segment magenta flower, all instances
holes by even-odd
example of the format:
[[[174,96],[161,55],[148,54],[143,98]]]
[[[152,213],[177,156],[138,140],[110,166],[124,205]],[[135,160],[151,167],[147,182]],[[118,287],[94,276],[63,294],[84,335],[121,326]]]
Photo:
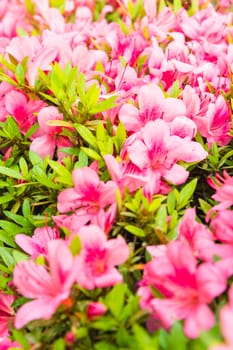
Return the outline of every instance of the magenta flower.
[[[89,320],[93,320],[97,319],[106,313],[107,309],[106,307],[103,303],[99,302],[90,302],[87,307],[87,317]]]
[[[53,158],[55,151],[56,147],[62,147],[66,146],[66,147],[71,145],[71,142],[66,138],[59,135],[62,131],[62,127],[58,126],[53,126],[48,124],[49,121],[58,120],[63,120],[63,115],[59,113],[58,109],[53,106],[49,106],[41,109],[38,115],[39,128],[37,132],[37,135],[30,145],[30,149],[38,154],[43,158],[49,155],[51,160]]]
[[[233,348],[233,338],[232,329],[233,309],[233,285],[231,285],[231,286],[228,293],[229,297],[229,303],[223,307],[220,311],[220,326],[223,337],[226,342],[225,344],[220,343],[222,344],[215,345],[210,347],[209,350],[232,350]]]
[[[133,164],[137,166],[142,171],[149,168],[158,173],[168,181],[175,184],[181,184],[188,178],[188,172],[182,167],[176,163],[181,160],[187,162],[200,161],[206,157],[207,153],[199,143],[190,140],[190,138],[183,138],[183,129],[182,132],[182,137],[175,135],[171,135],[168,123],[158,118],[157,120],[148,122],[142,130],[131,137],[125,145],[129,155],[129,157]]]
[[[115,239],[107,240],[106,234],[97,226],[93,225],[88,225],[90,226],[83,227],[79,230],[78,235],[81,241],[82,247],[81,253],[77,256],[76,281],[84,288],[90,290],[96,288],[103,288],[112,286],[123,281],[123,277],[114,266],[124,263],[128,257],[129,253],[128,246],[123,238],[119,236]]]
[[[223,177],[222,177],[218,174],[217,173],[214,179],[208,178],[207,181],[210,186],[216,190],[215,194],[211,196],[213,197],[212,198],[220,203],[211,208],[208,213],[206,217],[207,222],[212,214],[216,209],[217,211],[226,209],[233,205],[233,179],[224,169],[223,173]]]
[[[208,305],[217,296],[224,292],[227,282],[227,275],[220,264],[203,263],[199,267],[190,247],[186,242],[176,241],[172,241],[162,250],[159,248],[158,256],[145,265],[142,285],[139,289],[139,295],[141,295],[141,307],[150,311],[155,319],[158,319],[165,328],[169,328],[175,320],[184,320],[184,330],[186,335],[191,338],[196,338],[202,330],[207,330],[213,326],[215,321],[214,315]],[[151,285],[157,289],[164,295],[164,299],[154,297],[147,285]]]
[[[50,319],[60,304],[68,298],[70,294],[70,290],[75,280],[75,267],[73,257],[64,240],[57,239],[48,242],[48,256],[49,270],[44,266],[36,264],[34,261],[22,261],[17,264],[14,270],[13,283],[24,297],[34,300],[28,302],[18,309],[15,319],[15,326],[18,330],[23,327],[28,323],[34,320],[41,319]]]
[[[15,236],[15,240],[17,244],[18,245],[27,253],[33,258],[31,259],[35,259],[40,255],[45,255],[47,258],[48,250],[48,242],[55,239],[59,238],[59,233],[57,229],[46,226],[44,227],[36,228],[32,237],[30,237],[24,234],[18,234]]]
[[[11,305],[14,302],[15,298],[13,295],[5,294],[0,291],[0,337],[4,337],[9,335],[8,324],[13,321],[14,317],[14,311]]]
[[[37,112],[46,104],[42,101],[38,100],[28,100],[26,96],[22,93],[18,91],[12,90],[6,94],[5,99],[5,109],[7,114],[13,116],[18,125],[19,129],[22,133],[26,133],[33,124],[37,122],[37,118],[35,112]]]
[[[64,213],[72,212],[81,218],[82,222],[86,223],[90,221],[93,223],[102,222],[103,219],[99,218],[99,216],[106,216],[106,221],[109,214],[107,212],[112,205],[115,210],[115,197],[117,186],[112,180],[105,183],[100,180],[97,173],[92,169],[88,167],[79,168],[74,170],[72,176],[74,184],[74,188],[68,188],[61,192],[58,197],[58,208],[59,212]],[[114,213],[110,214],[114,217]]]

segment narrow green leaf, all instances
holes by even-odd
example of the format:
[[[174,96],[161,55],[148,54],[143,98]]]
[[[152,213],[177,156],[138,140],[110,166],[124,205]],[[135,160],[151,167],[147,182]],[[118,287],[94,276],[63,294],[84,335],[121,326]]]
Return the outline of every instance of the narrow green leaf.
[[[143,230],[140,228],[136,226],[132,225],[126,225],[124,228],[129,232],[136,236],[141,237],[145,237],[145,233],[144,230]]]
[[[22,180],[24,179],[23,175],[22,175],[17,171],[10,168],[4,167],[5,166],[0,166],[0,174],[8,176],[8,177]]]
[[[62,177],[58,178],[61,180],[59,181],[70,186],[74,185],[73,184],[72,177],[72,175],[69,170],[68,170],[62,165],[56,161],[50,160],[48,160],[48,163],[53,170]]]
[[[117,95],[114,95],[107,99],[100,102],[94,107],[89,111],[92,114],[94,114],[102,112],[110,109],[117,106],[118,105],[114,103],[117,98]]]
[[[19,84],[24,84],[25,80],[25,74],[23,66],[19,63],[18,63],[16,67],[15,74],[15,76]]]
[[[115,317],[118,319],[120,317],[122,309],[124,304],[126,291],[127,288],[125,284],[116,284],[113,288],[108,294],[105,299],[105,302],[109,309],[113,315]]]
[[[184,186],[180,192],[179,200],[178,204],[177,209],[181,209],[182,208],[187,204],[191,198],[196,188],[198,179],[193,179],[193,180]]]
[[[83,140],[87,142],[87,144],[92,146],[93,147],[97,149],[98,147],[96,139],[92,133],[88,128],[81,124],[76,124],[78,123],[74,124],[75,129],[76,129],[79,134],[83,139]]]

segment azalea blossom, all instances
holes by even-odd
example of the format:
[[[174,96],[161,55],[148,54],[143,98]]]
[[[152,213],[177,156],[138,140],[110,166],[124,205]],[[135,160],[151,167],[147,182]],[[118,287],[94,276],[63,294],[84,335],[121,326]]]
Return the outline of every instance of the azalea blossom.
[[[41,319],[50,319],[60,304],[69,297],[71,288],[75,280],[75,270],[74,259],[65,241],[59,239],[48,241],[48,255],[49,271],[45,266],[37,264],[31,260],[18,262],[14,270],[13,283],[21,294],[25,297],[33,300],[22,305],[16,313],[15,322],[15,326],[18,330],[23,327],[28,323],[34,320]]]
[[[47,258],[48,250],[48,242],[51,240],[57,239],[59,238],[59,234],[58,229],[47,226],[39,228],[36,228],[32,236],[33,237],[30,237],[24,234],[18,234],[15,236],[15,240],[17,244],[18,245],[27,253],[33,258],[31,259],[36,259],[39,255],[43,255]]]
[[[82,223],[86,223],[90,222],[96,224],[102,221],[101,227],[105,226],[105,220],[109,221],[110,216],[114,217],[114,213],[116,209],[115,200],[117,185],[112,181],[108,181],[105,183],[99,179],[98,175],[92,168],[84,167],[79,169],[75,169],[72,174],[74,185],[74,187],[66,189],[59,194],[58,199],[58,209],[61,214],[73,212],[77,219],[79,215]]]
[[[177,184],[183,183],[188,178],[188,172],[181,166],[176,163],[181,160],[188,162],[200,161],[206,157],[207,153],[199,143],[175,135],[171,135],[171,132],[167,123],[160,119],[148,122],[141,131],[131,137],[125,145],[127,151],[130,159],[134,165],[135,165],[142,171],[149,168],[155,172],[157,172],[168,181]]]
[[[4,337],[9,335],[9,327],[8,329],[9,323],[12,323],[14,319],[14,311],[12,305],[15,299],[15,296],[13,295],[2,293],[0,290],[0,337]],[[1,346],[1,342],[0,344]]]
[[[144,275],[138,292],[141,297],[141,307],[147,309],[165,328],[169,328],[175,320],[184,320],[184,332],[190,338],[196,338],[202,330],[208,330],[215,324],[214,314],[208,306],[216,296],[220,295],[226,289],[227,276],[223,271],[221,267],[216,264],[204,263],[198,266],[197,262],[189,245],[183,241],[172,241],[167,244],[163,250],[159,249],[159,255],[146,264],[144,271]],[[154,297],[150,290],[149,285],[151,285],[159,291],[164,297],[163,299]]]
[[[78,235],[81,241],[82,247],[80,254],[77,256],[76,281],[84,288],[90,290],[96,288],[104,288],[112,286],[123,281],[123,277],[122,276],[115,266],[119,265],[125,262],[129,254],[129,249],[123,237],[119,236],[115,239],[111,239],[107,240],[106,235],[98,226],[90,225],[89,226],[83,227],[79,230]]]

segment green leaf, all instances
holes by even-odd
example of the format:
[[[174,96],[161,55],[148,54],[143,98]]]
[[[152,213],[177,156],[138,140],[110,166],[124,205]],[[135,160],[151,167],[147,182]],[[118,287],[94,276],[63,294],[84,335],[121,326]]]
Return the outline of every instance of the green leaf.
[[[177,349],[182,350],[186,350],[187,348],[188,339],[185,336],[183,332],[183,328],[181,324],[182,323],[176,322],[172,327],[172,328],[168,335],[167,342],[167,349],[172,349],[176,343]]]
[[[86,155],[91,158],[97,160],[102,160],[102,158],[97,152],[90,148],[82,147],[81,148],[83,152],[85,152]]]
[[[72,175],[69,170],[68,170],[62,165],[59,162],[51,160],[49,160],[47,161],[50,166],[56,173],[60,175],[59,180],[60,183],[66,184],[70,186],[73,186]],[[58,181],[58,178],[57,179]]]
[[[87,144],[92,146],[93,147],[97,149],[98,148],[96,139],[92,133],[88,128],[81,124],[76,124],[78,123],[74,124],[75,129],[76,129],[79,134],[83,139],[83,140],[87,142]]]
[[[187,205],[191,198],[196,188],[198,179],[196,179],[198,178],[194,179],[183,187],[181,191],[180,191],[178,204],[177,207],[178,210],[182,208]]]
[[[136,226],[132,225],[126,225],[124,228],[129,232],[136,236],[141,237],[145,237],[145,233],[144,230],[143,230],[140,228]]]
[[[7,232],[3,230],[0,230],[0,241],[4,242],[6,244],[11,247],[16,247],[16,245],[14,241],[14,238],[10,237],[12,236],[9,236]]]
[[[24,69],[22,65],[23,64],[18,63],[16,67],[15,74],[15,76],[19,84],[24,84],[25,80],[25,74]]]
[[[65,350],[66,348],[65,344],[65,340],[62,338],[60,338],[56,340],[53,345],[53,350]]]
[[[167,230],[167,212],[166,205],[161,205],[157,212],[155,222],[156,222],[156,226],[161,228],[163,232],[166,232]]]
[[[18,233],[22,233],[22,227],[19,226],[14,223],[11,222],[6,220],[0,220],[0,227],[4,230],[11,235],[16,235]]]
[[[28,166],[26,160],[22,157],[20,157],[19,164],[21,172],[22,172],[23,176],[27,177],[28,175]]]
[[[14,338],[18,343],[22,345],[24,350],[28,350],[30,349],[30,345],[27,339],[23,333],[22,331],[19,331],[15,329],[12,329],[12,334]]]
[[[176,14],[183,6],[182,1],[180,0],[173,0],[173,9]]]
[[[96,114],[110,109],[117,106],[118,105],[114,103],[118,96],[116,95],[114,95],[107,99],[100,102],[94,107],[89,111],[92,114]]]
[[[124,304],[127,287],[125,284],[116,284],[113,288],[108,294],[105,299],[105,302],[112,314],[112,315],[118,319],[120,317],[122,309]]]
[[[172,85],[169,91],[169,96],[173,98],[177,98],[180,94],[181,93],[180,84],[179,80],[176,80]]]
[[[87,107],[88,111],[95,107],[98,101],[100,93],[100,88],[96,85],[98,84],[94,84],[90,86],[86,93],[85,98],[86,102],[85,104]]]
[[[29,256],[26,254],[18,250],[14,249],[12,252],[12,256],[14,257],[16,263],[21,262],[19,261],[24,261],[29,259]]]
[[[78,162],[75,163],[75,168],[81,168],[87,166],[88,166],[88,157],[86,153],[84,151],[80,150],[78,157],[79,158]]]
[[[10,194],[4,194],[6,195],[1,195],[0,200],[0,205],[5,203],[9,202],[14,199],[14,196]]]
[[[96,344],[94,349],[97,350],[116,350],[120,349],[116,347],[109,343],[102,341],[100,342],[99,342]]]
[[[168,214],[171,215],[172,215],[173,211],[174,212],[176,205],[176,198],[174,192],[175,191],[170,191],[167,198],[167,204]]]
[[[11,254],[10,253],[10,249],[9,249],[5,247],[0,247],[0,256],[8,268],[12,268],[14,266],[15,262],[15,261]]]
[[[201,208],[204,213],[207,214],[212,207],[209,203],[200,198],[198,200]]]
[[[75,236],[71,241],[71,242],[69,246],[71,252],[73,256],[75,256],[79,254],[82,248],[82,246],[80,238],[77,236]]]
[[[118,326],[118,322],[111,317],[109,317],[105,316],[106,317],[102,317],[100,320],[92,322],[91,322],[89,326],[92,328],[104,331],[112,331],[116,330]]]

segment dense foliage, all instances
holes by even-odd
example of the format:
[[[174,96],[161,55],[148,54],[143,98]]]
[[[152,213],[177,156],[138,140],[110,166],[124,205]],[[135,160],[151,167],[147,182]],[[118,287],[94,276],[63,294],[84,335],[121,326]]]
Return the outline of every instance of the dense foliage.
[[[233,319],[233,153],[232,145],[233,77],[233,9],[231,0],[206,1],[158,0],[1,0],[0,9],[0,285],[0,349],[53,350],[75,349],[80,350],[168,350],[175,348],[182,350],[229,350],[233,348],[233,336],[231,330]]]

